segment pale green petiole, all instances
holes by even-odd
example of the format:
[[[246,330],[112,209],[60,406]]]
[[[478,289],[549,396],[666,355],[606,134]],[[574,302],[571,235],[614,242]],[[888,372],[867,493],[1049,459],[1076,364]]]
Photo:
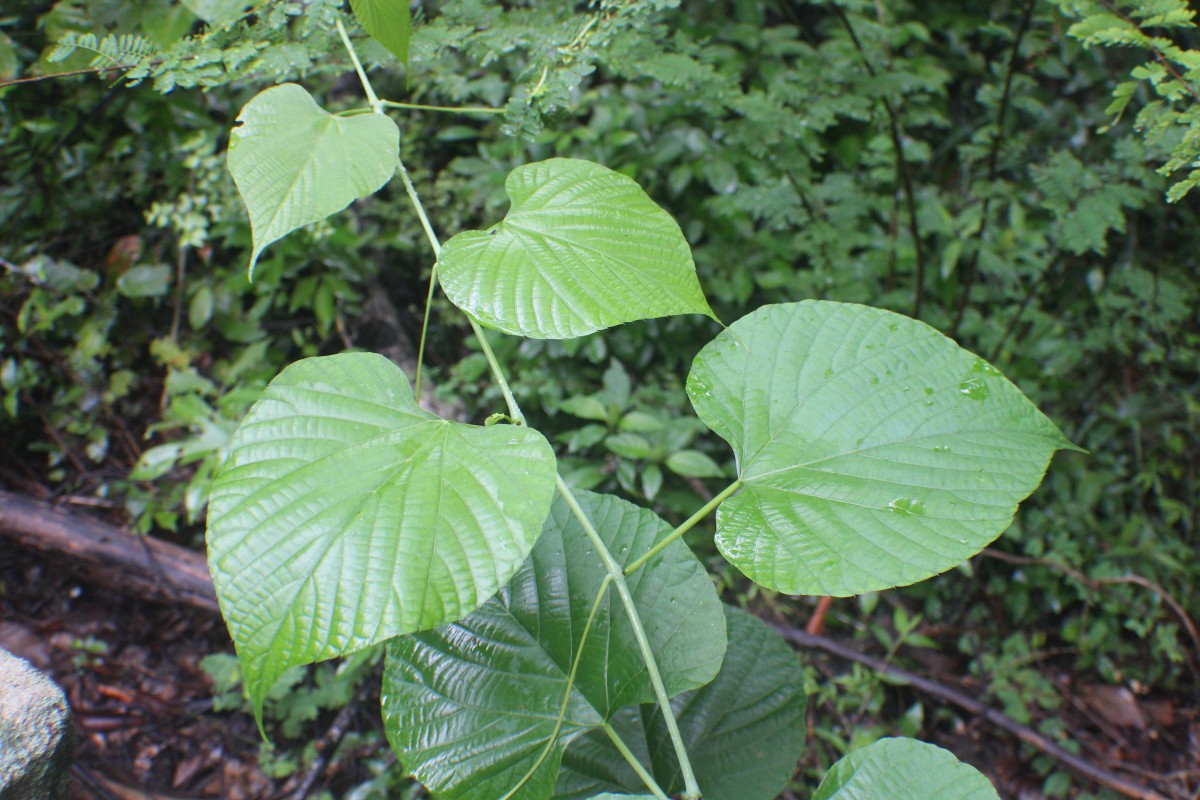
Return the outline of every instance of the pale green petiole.
[[[663,714],[685,784],[684,800],[699,800],[701,793],[677,724],[649,642],[621,568],[608,550],[586,514],[560,475],[556,475],[557,488],[582,526],[603,560],[610,580],[614,583],[630,622],[659,706]],[[508,407],[510,416],[519,424],[524,425],[525,419],[517,403],[501,367],[481,327],[468,314],[468,320],[478,340]],[[397,170],[436,258],[441,253],[441,244],[429,220],[423,205],[402,161],[397,159]],[[383,114],[383,105],[374,92],[343,27],[338,21],[338,30],[355,66],[373,110]],[[431,275],[430,293],[435,276]],[[647,785],[653,790],[652,777]]]
[[[611,575],[606,575],[600,586],[581,635],[568,677],[567,685],[553,733],[537,760],[514,787],[499,800],[509,800],[522,788],[541,766],[551,751],[563,724],[585,645],[602,602],[613,579]],[[668,800],[667,796],[631,753],[626,745],[606,723],[605,730],[617,748],[630,762],[631,766],[655,796],[663,800]]]
[[[625,568],[624,575],[631,575],[671,543],[678,539],[703,519],[725,500],[741,488],[743,482],[739,479],[713,498],[695,513],[648,551]]]
[[[601,727],[610,740],[626,761],[644,783],[659,800],[670,800],[653,778],[612,727],[609,723],[604,723]]]
[[[353,47],[348,35],[340,19],[335,19],[336,26],[342,41],[350,57],[373,111],[377,113],[383,113],[381,103],[374,91]]]
[[[473,114],[503,114],[505,109],[479,106],[456,107],[407,103],[387,100],[380,100],[382,107],[412,110],[422,110],[439,112]]]
[[[613,579],[629,619],[660,708],[674,747],[685,785],[684,800],[698,800],[701,794],[668,697],[649,642],[621,568],[608,550],[586,514],[560,475],[556,475],[556,483],[559,493],[563,498],[597,550],[609,574]]]

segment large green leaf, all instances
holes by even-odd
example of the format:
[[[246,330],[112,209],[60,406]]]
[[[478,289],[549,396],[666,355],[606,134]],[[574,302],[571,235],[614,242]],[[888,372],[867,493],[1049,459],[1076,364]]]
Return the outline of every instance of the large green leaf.
[[[548,798],[552,792],[563,748],[580,735],[601,725],[622,706],[651,701],[654,696],[631,626],[614,590],[608,589],[587,637],[561,730],[555,731],[572,664],[606,569],[565,501],[556,502],[530,559],[504,590],[477,612],[455,624],[389,642],[383,690],[383,711],[388,737],[403,763],[440,798],[499,798],[514,788],[532,767],[539,766],[514,798]],[[701,686],[716,675],[726,650],[725,620],[713,585],[702,565],[685,545],[675,541],[627,580],[669,694]],[[612,555],[623,564],[637,557],[670,532],[670,527],[651,512],[610,496],[581,493],[578,498]],[[545,761],[537,761],[552,742]]]
[[[741,320],[705,347],[695,359],[686,389],[700,418],[733,446],[743,487],[719,508],[716,541],[722,554],[754,581],[782,592],[844,596],[915,582],[949,569],[977,553],[1009,526],[1017,505],[1038,486],[1055,449],[1073,447],[1044,415],[994,368],[927,325],[894,313],[852,304],[809,301],[764,307]]]
[[[438,264],[439,279],[452,302],[484,324],[512,334],[549,339],[577,337],[629,321],[687,313],[713,314],[699,285],[689,247],[677,224],[632,179],[590,161],[556,158],[519,167],[511,172],[504,185],[513,205],[505,219],[485,231],[467,231],[454,236],[442,249]]]
[[[702,688],[677,696],[673,701],[680,729],[705,800],[773,800],[787,785],[805,744],[803,677],[796,654],[775,631],[742,610],[726,607],[729,642],[725,660],[716,679]],[[636,791],[642,787],[639,779],[603,733],[597,732],[584,736],[567,749],[555,794],[556,800],[582,800],[602,791]],[[620,736],[652,771],[661,787],[669,793],[682,792],[684,787],[662,716],[654,705],[622,710],[612,722]]]
[[[988,779],[971,766],[960,762],[953,754],[936,746],[911,739],[888,738],[859,749],[842,758],[831,768],[813,796],[813,800],[998,800],[998,796]]]
[[[393,121],[380,113],[337,118],[320,108],[306,90],[295,84],[284,84],[262,91],[245,105],[238,117],[239,125],[231,131],[227,163],[250,216],[253,238],[253,247],[249,270],[251,277],[260,254],[268,245],[296,229],[339,212],[356,199],[370,195],[387,183],[396,168],[399,150],[399,130]]]
[[[388,360],[375,354],[346,354],[296,361],[273,380],[230,440],[228,462],[213,486],[209,506],[209,562],[220,603],[238,652],[247,687],[256,704],[287,668],[345,654],[398,635],[439,625],[472,612],[510,579],[531,551],[548,513],[555,485],[555,456],[547,441],[532,429],[505,425],[479,427],[443,420],[417,407],[404,374]]]
[[[409,41],[411,33],[411,10],[409,0],[350,0],[350,4],[355,16],[366,31],[396,57],[407,67],[409,51]]]

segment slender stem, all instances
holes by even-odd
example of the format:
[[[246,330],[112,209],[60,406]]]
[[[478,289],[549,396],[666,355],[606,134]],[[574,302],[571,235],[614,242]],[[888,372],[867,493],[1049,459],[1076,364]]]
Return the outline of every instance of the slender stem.
[[[437,279],[436,271],[437,265],[436,260],[431,269],[426,300],[423,317],[419,342],[414,391],[416,401],[420,403],[421,397],[423,366],[423,358],[426,347],[428,327]]]
[[[421,201],[402,160],[398,156],[397,161],[397,168],[406,191],[418,216],[420,222],[436,258],[440,256],[441,246],[440,241],[434,231]]]
[[[585,645],[603,599],[612,580],[612,575],[606,575],[599,588],[580,638],[568,676],[566,688],[553,731],[538,758],[513,788],[500,798],[500,800],[509,800],[522,788],[541,766],[553,748],[563,724]]]
[[[438,238],[432,227],[421,201],[402,160],[397,156],[397,169],[403,184],[421,223],[423,229],[435,255],[435,261],[431,269],[418,349],[414,392],[416,401],[420,402],[423,371],[423,361],[427,338],[428,326],[433,298],[437,282],[437,259],[440,255],[441,246]]]
[[[484,330],[468,315],[468,320],[492,371],[493,377],[501,391],[509,411],[509,415],[516,424],[524,426],[527,422],[518,404],[487,338]]]
[[[467,315],[468,321],[477,339],[509,409],[509,415],[518,425],[526,425],[526,420],[517,403],[511,389],[490,345],[485,333],[475,320]],[[398,157],[397,168],[406,191],[417,213],[422,226],[434,252],[436,258],[440,256],[441,247],[440,242],[432,227],[418,194],[402,161]],[[422,365],[429,306],[427,301],[425,320],[423,324],[418,356],[418,377]],[[432,298],[436,277],[436,262],[431,272],[429,294]]]
[[[602,558],[608,575],[616,587],[629,620],[656,697],[674,747],[685,786],[684,800],[700,800],[700,790],[673,713],[650,643],[640,619],[622,569],[607,548],[584,511],[560,475],[556,474],[556,487]],[[513,421],[524,426],[526,421],[513,395],[503,371],[483,331],[475,320],[466,316],[481,346],[495,379],[503,394]],[[440,255],[440,243],[429,221],[419,197],[402,162],[398,158],[397,165],[402,181],[436,255]]]
[[[560,475],[556,475],[556,484],[559,492],[597,550],[622,600],[659,706],[663,714],[676,754],[685,785],[684,800],[699,800],[700,791],[661,676],[656,663],[651,645],[643,627],[622,569],[610,553],[586,514]]]
[[[433,229],[423,205],[402,160],[397,156],[397,170],[418,217],[435,256],[435,262],[431,269],[418,350],[414,393],[416,400],[420,402],[423,371],[423,361],[427,338],[427,334],[432,302],[437,282],[437,259],[440,255],[441,246],[440,241]]]
[[[349,55],[373,110],[377,113],[383,113],[381,103],[373,89],[343,25],[340,19],[335,19],[336,26],[343,43]]]
[[[380,100],[380,105],[387,108],[431,111],[453,113],[478,114],[503,114],[505,109],[480,106],[457,107],[408,103],[385,100]]]
[[[604,723],[601,728],[634,771],[656,798],[660,800],[670,800],[665,793],[616,732],[608,723]]]
[[[738,479],[728,487],[713,498],[684,522],[676,528],[647,552],[625,568],[624,574],[628,576],[634,573],[670,544],[682,536],[703,519],[725,500],[743,486],[742,481]]]

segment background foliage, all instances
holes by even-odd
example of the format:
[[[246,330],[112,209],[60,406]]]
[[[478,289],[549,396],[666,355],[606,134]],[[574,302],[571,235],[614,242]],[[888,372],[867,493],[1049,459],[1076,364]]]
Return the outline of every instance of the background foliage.
[[[1197,648],[1169,599],[1200,615],[1196,542],[1200,413],[1200,293],[1191,170],[1200,151],[1196,28],[1184,2],[965,2],[952,5],[858,0],[507,4],[461,0],[425,4],[412,36],[409,74],[381,46],[366,44],[376,86],[389,100],[504,108],[498,115],[397,111],[403,155],[440,231],[474,229],[497,221],[507,207],[503,178],[516,165],[557,155],[594,160],[633,177],[680,222],[716,316],[730,322],[762,304],[812,298],[868,303],[920,317],[993,362],[1091,455],[1061,457],[990,556],[925,585],[835,605],[837,632],[878,639],[895,655],[934,641],[1008,711],[1058,736],[1063,692],[1044,677],[1055,670],[1164,695],[1195,690]],[[330,26],[339,2],[235,4],[65,0],[9,4],[0,20],[0,81],[118,63],[132,68],[0,87],[0,316],[0,477],[125,507],[137,528],[196,542],[210,476],[235,425],[270,377],[294,358],[360,347],[411,361],[430,260],[408,207],[392,190],[268,249],[248,285],[249,230],[223,162],[229,127],[245,100],[270,83],[300,78],[334,110],[361,101]],[[573,484],[649,501],[672,522],[733,474],[722,446],[687,410],[681,379],[713,323],[679,316],[565,341],[503,341],[521,406],[555,440]],[[848,744],[894,731],[931,737],[947,720],[891,713],[879,682],[851,674],[840,679],[854,691],[823,706],[822,740],[807,765],[819,773]],[[430,346],[440,402],[477,421],[502,407],[469,336],[447,313]],[[811,610],[751,588],[715,555],[709,530],[688,537],[721,576],[728,598],[801,622]],[[1049,774],[1047,792],[1063,790],[1063,778]]]

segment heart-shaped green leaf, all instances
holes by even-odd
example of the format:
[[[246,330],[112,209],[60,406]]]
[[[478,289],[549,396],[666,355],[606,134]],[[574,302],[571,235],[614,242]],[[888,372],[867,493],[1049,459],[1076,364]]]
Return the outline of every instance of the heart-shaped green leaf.
[[[724,663],[717,677],[706,686],[673,698],[679,726],[705,800],[773,800],[786,786],[805,745],[803,677],[796,654],[774,630],[742,610],[725,607],[729,640]],[[555,800],[583,800],[603,791],[638,791],[643,784],[605,734],[593,731],[568,747],[555,791]],[[651,770],[660,786],[671,795],[685,789],[666,728],[656,706],[645,705],[623,710],[612,721],[620,737]]]
[[[708,344],[695,359],[686,389],[699,416],[735,449],[742,489],[718,508],[716,541],[721,552],[751,579],[772,589],[790,593],[845,596],[919,581],[951,568],[980,551],[1009,526],[1017,505],[1039,485],[1054,450],[1074,447],[1024,395],[991,366],[923,323],[883,310],[824,300],[759,308]]]
[[[952,753],[933,745],[907,738],[886,738],[852,752],[841,759],[831,768],[813,796],[813,800],[833,800],[843,798],[858,800],[998,800],[998,795],[988,779],[972,767],[959,761]]]
[[[259,256],[268,245],[296,229],[339,212],[356,199],[370,195],[389,181],[396,167],[399,151],[399,130],[393,121],[380,113],[337,118],[320,108],[307,91],[295,84],[283,84],[260,92],[239,112],[238,125],[231,132],[227,164],[248,211],[253,235],[253,247],[249,270],[251,279]]]
[[[273,380],[230,440],[228,462],[213,486],[209,505],[208,558],[220,603],[238,652],[248,690],[259,709],[264,695],[287,668],[343,655],[407,632],[429,628],[470,613],[507,582],[527,557],[541,531],[554,493],[556,462],[547,440],[529,428],[504,425],[477,427],[441,419],[417,407],[404,374],[388,360],[375,354],[344,354],[295,362]]]
[[[455,624],[389,642],[383,690],[383,713],[389,739],[404,765],[441,798],[501,798],[528,778],[513,798],[548,798],[552,792],[563,748],[580,734],[599,726],[623,705],[652,701],[654,696],[631,626],[616,594],[611,588],[602,600],[585,641],[574,684],[568,689],[570,672],[606,571],[586,535],[564,501],[558,500],[531,557],[505,589],[478,611]],[[725,622],[716,592],[702,565],[686,546],[677,540],[627,580],[669,694],[704,685],[716,674],[726,650]],[[620,564],[633,560],[671,532],[669,526],[651,512],[611,496],[582,493],[577,498],[610,551]],[[556,723],[569,690],[569,699],[561,728]]]
[[[486,231],[469,231],[456,235],[442,248],[438,264],[439,278],[450,301],[484,324],[512,334],[549,339],[577,337],[629,321],[689,313],[701,313],[715,319],[699,285],[689,247],[675,221],[630,178],[589,161],[557,158],[520,167],[511,172],[504,185],[513,205],[505,219]]]
[[[411,10],[409,0],[350,0],[351,7],[355,16],[366,31],[396,57],[407,67],[411,26]]]

